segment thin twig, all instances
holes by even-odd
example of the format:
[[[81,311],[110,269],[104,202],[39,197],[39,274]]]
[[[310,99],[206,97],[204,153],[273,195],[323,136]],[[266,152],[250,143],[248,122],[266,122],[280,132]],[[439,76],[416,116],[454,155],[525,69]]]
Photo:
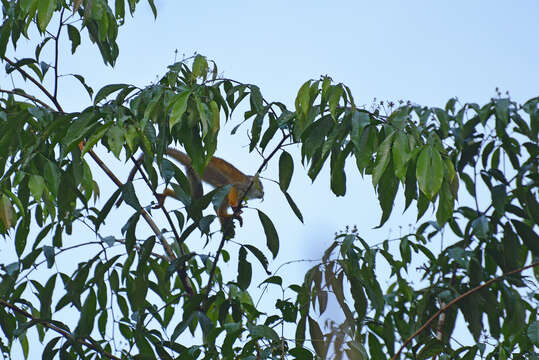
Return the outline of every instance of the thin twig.
[[[54,37],[55,41],[55,63],[54,68],[55,72],[54,85],[54,92],[53,97],[57,100],[58,84],[58,69],[59,47],[59,41],[61,30],[64,24],[63,23],[63,17],[65,9],[66,8],[62,8],[60,15],[58,30],[56,36]]]
[[[48,322],[46,320],[34,317],[33,315],[15,305],[8,302],[3,299],[0,299],[0,304],[11,309],[12,310],[39,324],[60,334],[70,341],[76,342],[89,348],[110,359],[117,360],[121,360],[120,358],[99,348],[91,343],[85,340],[79,338],[75,338],[71,333]],[[97,342],[92,339],[92,341]]]
[[[1,58],[12,66],[25,77],[29,79],[32,82],[51,100],[58,110],[59,111],[63,113],[64,112],[61,106],[57,100],[43,85],[27,72],[10,59],[5,56]]]
[[[494,282],[501,280],[507,276],[524,271],[524,270],[538,266],[539,262],[535,262],[526,266],[518,268],[503,274],[500,276],[487,281],[483,284],[469,290],[451,301],[446,305],[439,310],[433,315],[413,334],[403,343],[397,352],[392,358],[392,360],[397,360],[399,357],[402,351],[413,339],[427,328],[428,328],[433,321],[455,304],[464,298],[488,286]]]
[[[52,108],[47,104],[41,100],[31,95],[13,90],[10,90],[0,89],[0,92],[19,96],[23,97],[32,101],[48,109],[52,110]]]

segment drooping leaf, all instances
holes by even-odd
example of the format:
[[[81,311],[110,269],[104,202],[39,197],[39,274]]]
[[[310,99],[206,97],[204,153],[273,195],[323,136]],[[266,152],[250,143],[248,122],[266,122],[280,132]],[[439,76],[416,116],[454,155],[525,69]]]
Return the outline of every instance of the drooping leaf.
[[[288,152],[284,151],[280,154],[279,163],[279,185],[282,191],[286,192],[289,186],[292,176],[294,168],[293,160],[291,156]]]
[[[259,218],[263,226],[264,232],[266,236],[266,241],[268,249],[271,251],[274,258],[276,257],[279,250],[279,238],[276,230],[272,222],[268,216],[261,211],[257,209]]]
[[[264,325],[252,325],[248,323],[247,327],[252,338],[263,338],[268,339],[274,341],[279,341],[279,336],[271,327]]]
[[[525,223],[517,220],[511,220],[512,225],[513,224],[521,238],[522,242],[526,245],[533,255],[537,257],[539,256],[539,235],[533,231],[532,227]]]
[[[44,32],[52,17],[53,13],[56,8],[57,4],[56,0],[39,0],[38,3],[38,27],[41,32]]]
[[[114,92],[115,92],[122,89],[128,88],[130,86],[127,84],[111,84],[105,86],[98,91],[94,99],[94,105],[95,105],[108,96]]]
[[[14,210],[10,200],[9,199],[6,195],[2,195],[0,198],[0,219],[2,222],[5,228],[7,229],[11,228],[12,225],[13,227],[13,216]]]
[[[286,192],[284,192],[284,194],[288,203],[292,209],[294,213],[303,224],[303,221],[304,223],[302,214],[298,207],[295,203],[290,195]]]
[[[43,245],[43,252],[47,262],[47,267],[50,268],[54,265],[55,257],[54,247],[45,245],[44,247]]]
[[[71,49],[72,54],[74,54],[76,50],[76,48],[80,45],[81,41],[80,33],[79,32],[77,28],[70,24],[67,25],[67,26],[69,38],[72,44]]]
[[[316,353],[319,357],[324,358],[327,350],[325,343],[323,334],[320,327],[316,321],[309,316],[308,319],[309,327],[309,331],[311,335],[311,342],[314,348]]]
[[[443,180],[443,162],[439,152],[430,145],[425,145],[421,151],[417,160],[416,171],[416,175],[420,190],[426,195],[429,200],[432,200],[441,188]]]
[[[375,162],[375,167],[374,167],[372,180],[374,186],[377,186],[386,168],[389,163],[391,156],[391,147],[393,142],[393,138],[395,133],[394,131],[388,134],[378,149]]]
[[[130,181],[123,185],[122,190],[121,190],[123,198],[126,203],[134,208],[135,210],[140,211],[141,207],[141,206],[138,199],[132,182]]]
[[[185,91],[175,96],[171,110],[169,120],[169,127],[172,129],[181,119],[187,108],[188,101],[191,93],[190,91]]]
[[[239,287],[243,290],[247,289],[250,284],[252,276],[252,268],[251,263],[246,260],[247,252],[244,247],[241,247],[239,252],[238,261],[238,273],[237,280]]]

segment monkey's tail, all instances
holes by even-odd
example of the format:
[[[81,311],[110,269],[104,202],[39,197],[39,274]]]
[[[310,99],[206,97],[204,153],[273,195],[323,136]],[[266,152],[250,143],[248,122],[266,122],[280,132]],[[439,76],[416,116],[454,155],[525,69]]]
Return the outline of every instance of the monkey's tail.
[[[168,147],[166,151],[167,155],[171,156],[173,158],[178,161],[182,164],[186,166],[190,166],[191,164],[191,160],[189,156],[183,152],[177,149],[170,147]]]

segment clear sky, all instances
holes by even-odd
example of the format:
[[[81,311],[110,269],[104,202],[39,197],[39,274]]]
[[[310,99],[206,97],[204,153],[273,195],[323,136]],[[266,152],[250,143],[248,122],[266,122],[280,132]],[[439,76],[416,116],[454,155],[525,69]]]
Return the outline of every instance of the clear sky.
[[[539,95],[539,20],[539,2],[535,1],[297,1],[157,1],[158,19],[154,20],[148,6],[142,3],[134,19],[128,19],[119,36],[120,55],[114,70],[104,66],[96,49],[86,38],[74,57],[67,55],[60,72],[82,74],[95,90],[108,83],[131,83],[144,86],[156,81],[174,60],[177,48],[178,58],[198,52],[215,61],[223,76],[258,85],[268,101],[280,101],[293,108],[296,93],[303,82],[326,74],[351,87],[357,104],[369,104],[374,100],[408,100],[425,106],[443,106],[449,98],[456,96],[463,102],[485,102],[494,95],[496,86],[520,102]],[[276,265],[292,259],[317,258],[333,239],[333,233],[348,225],[358,224],[361,235],[372,244],[405,231],[415,218],[413,213],[402,216],[401,206],[397,205],[386,227],[376,232],[371,231],[379,222],[381,212],[369,177],[362,179],[350,160],[347,169],[347,195],[338,199],[330,193],[327,168],[312,185],[295,155],[296,168],[290,192],[304,214],[305,226],[295,218],[276,185],[265,181],[266,199],[261,203],[254,201],[250,206],[258,206],[273,219],[281,239],[281,250]],[[246,172],[254,172],[261,162],[256,154],[246,155],[248,140],[244,129],[233,137],[228,135],[233,125],[225,128],[216,153]],[[64,77],[59,91],[67,110],[78,110],[91,102],[76,82]],[[265,240],[255,212],[246,211],[244,228],[238,232],[238,241],[264,246]],[[300,281],[304,267],[286,270],[287,281]],[[106,178],[102,177],[103,202],[114,188]],[[271,163],[264,176],[278,179],[277,165]],[[119,237],[118,223],[108,229]],[[242,112],[236,112],[232,125],[241,120]],[[66,43],[63,54],[68,54],[70,44]],[[123,211],[126,221],[131,210]],[[257,280],[263,279],[264,272],[260,271]]]

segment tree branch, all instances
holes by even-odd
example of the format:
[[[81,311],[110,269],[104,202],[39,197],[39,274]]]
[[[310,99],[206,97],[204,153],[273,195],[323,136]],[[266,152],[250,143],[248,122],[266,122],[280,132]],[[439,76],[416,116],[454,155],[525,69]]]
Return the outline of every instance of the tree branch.
[[[0,92],[10,94],[17,95],[28,99],[42,106],[51,110],[53,109],[47,104],[41,100],[31,95],[13,90],[10,90],[0,89]]]
[[[51,100],[58,110],[59,111],[63,113],[64,112],[62,108],[56,98],[37,80],[22,68],[16,65],[17,64],[5,56],[1,58],[12,66],[25,77],[29,79],[32,82]]]
[[[427,328],[428,328],[433,321],[455,304],[464,298],[484,288],[497,281],[501,280],[505,277],[514,274],[519,273],[527,269],[539,266],[539,262],[535,262],[526,266],[518,268],[503,274],[500,276],[489,280],[483,284],[469,290],[451,301],[446,305],[439,310],[433,315],[413,334],[403,343],[395,355],[390,360],[398,360],[403,349],[417,336]]]
[[[82,339],[78,338],[74,338],[71,333],[61,328],[49,323],[45,320],[35,317],[31,314],[15,305],[8,302],[3,299],[0,299],[0,304],[14,311],[39,324],[60,334],[67,339],[71,341],[76,342],[89,348],[110,359],[115,360],[121,360],[120,358],[99,348],[91,343]]]
[[[58,69],[59,47],[59,39],[62,27],[63,27],[63,19],[65,8],[62,8],[60,15],[58,30],[56,36],[54,37],[55,41],[55,63],[54,68],[55,72],[54,85],[54,93],[53,95],[54,99],[57,99],[58,85]]]

